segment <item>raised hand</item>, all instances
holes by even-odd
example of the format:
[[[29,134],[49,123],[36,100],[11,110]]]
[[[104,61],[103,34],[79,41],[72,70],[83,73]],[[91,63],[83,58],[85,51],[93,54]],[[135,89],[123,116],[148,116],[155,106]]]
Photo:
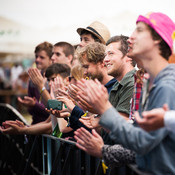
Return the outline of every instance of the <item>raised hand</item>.
[[[63,81],[60,77],[57,76],[54,80],[53,84],[52,82],[52,87],[55,98],[58,96],[58,91],[59,89],[64,90],[65,90],[65,87]]]
[[[138,112],[135,112],[135,118],[140,127],[147,131],[150,131],[158,129],[164,126],[164,118],[165,112],[169,110],[167,105],[166,104],[162,107],[164,108],[159,108],[153,109],[149,111],[145,111],[142,113],[142,117],[144,118],[141,118]]]
[[[20,97],[18,97],[18,101],[22,104],[27,107],[31,107],[35,105],[37,101],[35,97],[33,97],[33,98],[28,96],[24,96],[24,99],[23,99]]]
[[[81,128],[77,130],[73,133],[75,134],[74,137],[75,138],[77,142],[76,146],[80,149],[81,149],[91,155],[101,158],[102,156],[102,148],[104,144],[103,140],[99,134],[93,129],[92,132],[92,134],[84,128]]]
[[[108,100],[108,93],[105,87],[97,80],[93,81],[94,80],[87,80],[89,81],[85,81],[83,87],[84,87],[84,91],[82,92],[83,91],[78,92],[78,96],[80,97],[88,103],[95,109],[95,113],[100,114],[104,113],[108,108],[112,106]],[[82,81],[78,82],[78,87],[80,82],[81,85],[82,84],[81,82]]]
[[[90,114],[92,115],[89,115],[85,117],[82,117],[78,120],[85,125],[87,127],[91,129],[96,129],[100,127],[99,123],[98,125],[100,118],[98,117],[94,117],[98,115],[94,114]]]
[[[76,101],[78,101],[77,94],[78,93],[80,89],[76,86],[73,84],[72,84],[68,86],[68,92],[69,96],[75,100]]]
[[[46,82],[46,78],[43,77],[40,72],[37,68],[30,68],[28,72],[29,76],[32,81],[37,87],[39,91],[43,88]]]

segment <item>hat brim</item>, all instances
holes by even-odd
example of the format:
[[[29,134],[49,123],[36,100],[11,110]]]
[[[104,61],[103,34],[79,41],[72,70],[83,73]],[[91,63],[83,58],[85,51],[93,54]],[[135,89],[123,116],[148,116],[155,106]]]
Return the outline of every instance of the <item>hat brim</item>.
[[[155,29],[153,25],[150,21],[149,19],[144,16],[140,15],[137,20],[136,23],[137,24],[139,22],[143,22],[147,24],[154,29]]]
[[[84,30],[89,32],[96,36],[99,40],[100,38],[100,40],[104,45],[105,43],[105,42],[103,38],[91,30],[86,28],[79,28],[78,27],[77,32],[80,36],[83,30]]]

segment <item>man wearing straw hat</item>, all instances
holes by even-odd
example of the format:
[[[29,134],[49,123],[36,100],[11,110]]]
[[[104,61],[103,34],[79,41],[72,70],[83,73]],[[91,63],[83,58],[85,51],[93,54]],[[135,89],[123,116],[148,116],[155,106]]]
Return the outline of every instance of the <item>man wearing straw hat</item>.
[[[101,43],[105,45],[107,41],[110,37],[110,32],[108,28],[103,24],[101,22],[95,21],[94,22],[90,24],[90,25],[85,28],[79,28],[78,27],[77,32],[80,36],[80,41],[81,41],[79,45],[80,47],[84,47],[88,44],[92,43],[97,42]]]

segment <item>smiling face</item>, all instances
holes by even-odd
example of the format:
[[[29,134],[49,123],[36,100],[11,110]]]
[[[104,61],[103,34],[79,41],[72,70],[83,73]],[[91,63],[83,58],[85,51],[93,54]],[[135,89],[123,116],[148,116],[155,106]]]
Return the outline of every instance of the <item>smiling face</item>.
[[[121,45],[120,42],[114,42],[107,45],[105,53],[106,53],[106,58],[105,56],[104,63],[106,64],[107,68],[108,75],[110,75],[116,78],[122,75],[123,70],[124,68],[124,64],[123,53],[119,50]]]
[[[142,67],[143,62],[142,57],[148,55],[149,55],[150,51],[152,51],[155,46],[156,42],[152,39],[151,33],[147,25],[146,24],[142,22],[138,22],[135,30],[131,36],[128,41],[129,43],[129,50],[127,56],[128,56],[134,59],[137,63],[139,65]]]

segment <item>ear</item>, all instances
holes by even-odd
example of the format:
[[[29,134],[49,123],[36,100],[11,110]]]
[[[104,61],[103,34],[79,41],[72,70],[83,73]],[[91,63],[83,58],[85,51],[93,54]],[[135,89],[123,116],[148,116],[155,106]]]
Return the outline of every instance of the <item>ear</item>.
[[[154,42],[156,45],[160,43],[161,41],[161,39],[157,40],[154,40]]]
[[[71,64],[72,60],[73,60],[73,56],[71,55],[70,55],[67,57],[70,64]]]
[[[105,65],[104,60],[103,62],[99,62],[99,66],[102,68],[106,66]]]

